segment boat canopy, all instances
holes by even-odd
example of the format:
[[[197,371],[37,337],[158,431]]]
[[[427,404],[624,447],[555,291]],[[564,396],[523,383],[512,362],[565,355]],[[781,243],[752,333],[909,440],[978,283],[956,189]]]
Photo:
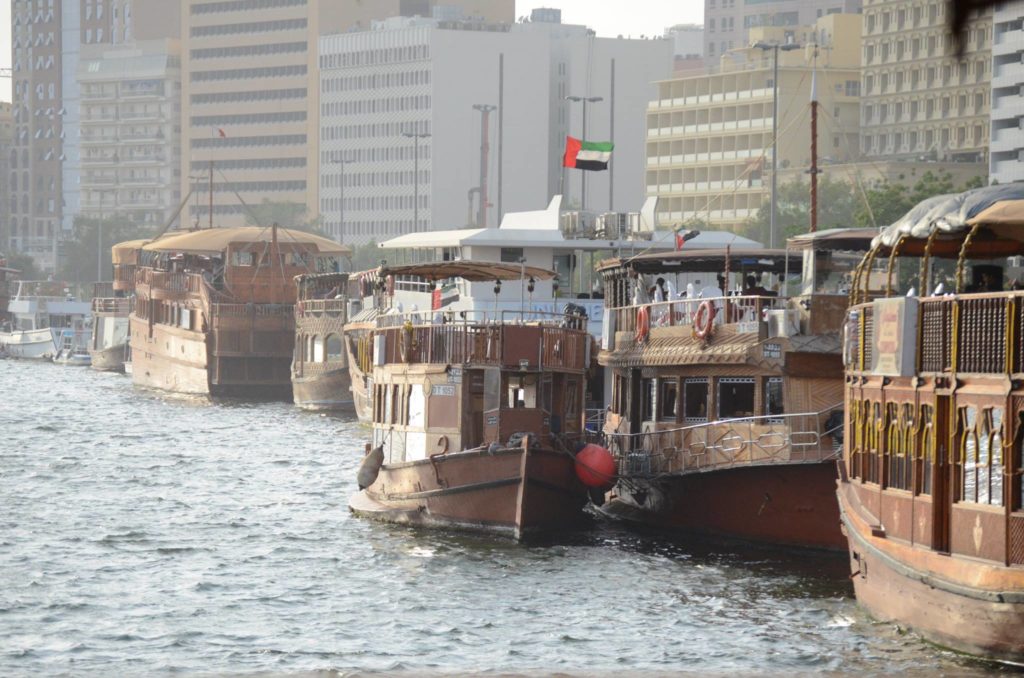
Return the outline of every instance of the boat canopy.
[[[836,228],[798,235],[788,239],[786,248],[804,250],[850,251],[863,252],[870,250],[873,239],[879,235],[879,229],[873,228]]]
[[[959,254],[959,241],[977,225],[980,232],[971,247],[971,257],[991,257],[1010,256],[1024,251],[1024,183],[1012,183],[979,188],[956,194],[938,196],[924,200],[891,225],[883,229],[871,244],[873,248],[890,249],[900,243],[900,254],[913,255],[922,253],[929,237],[938,242],[929,251],[940,256]],[[949,247],[951,240],[957,247]]]
[[[151,239],[137,239],[114,244],[111,249],[112,255],[112,263],[116,265],[134,265],[138,264],[138,254],[145,244],[149,243]]]
[[[271,242],[273,229],[253,226],[243,227],[202,229],[166,237],[143,246],[143,250],[153,252],[187,252],[195,254],[219,254],[224,252],[231,246],[262,245]],[[347,255],[351,253],[351,248],[320,236],[296,230],[277,227],[277,239],[280,244],[297,244],[315,248],[321,254],[336,254]]]
[[[510,263],[463,261],[432,262],[397,266],[386,266],[379,270],[381,275],[414,276],[430,281],[435,281],[458,277],[471,282],[499,280],[517,280],[523,277],[545,280],[555,278],[557,274],[552,270]]]
[[[727,249],[714,249],[684,250],[668,253],[651,252],[626,259],[607,260],[599,266],[599,271],[620,267],[628,268],[640,273],[660,273],[725,272],[727,259],[729,268],[735,271],[744,270],[777,273],[785,273],[800,274],[802,269],[802,255],[798,252],[774,249],[764,249],[731,248]]]

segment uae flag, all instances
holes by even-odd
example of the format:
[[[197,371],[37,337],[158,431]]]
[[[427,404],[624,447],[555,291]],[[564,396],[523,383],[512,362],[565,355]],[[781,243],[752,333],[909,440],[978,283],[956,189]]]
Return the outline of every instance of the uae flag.
[[[595,171],[606,170],[614,146],[613,142],[593,142],[577,139],[570,136],[566,140],[566,146],[563,163],[564,167]]]

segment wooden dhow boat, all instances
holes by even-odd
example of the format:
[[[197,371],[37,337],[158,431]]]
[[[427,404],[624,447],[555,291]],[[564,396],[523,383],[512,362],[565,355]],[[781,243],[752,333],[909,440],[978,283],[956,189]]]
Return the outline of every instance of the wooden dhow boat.
[[[295,307],[295,328],[296,338],[293,356],[291,377],[294,403],[301,408],[313,410],[352,410],[354,406],[347,352],[344,347],[344,329],[348,316],[348,272],[304,274],[296,277],[297,299]]]
[[[111,247],[113,278],[111,282],[101,282],[94,285],[92,304],[93,324],[91,341],[89,347],[92,368],[99,371],[125,372],[130,361],[129,332],[129,319],[134,299],[136,270],[138,266],[143,246],[162,236],[149,239],[138,239],[117,243]]]
[[[301,273],[340,270],[339,257],[349,253],[349,248],[317,235],[276,227],[254,227],[212,228],[170,234],[143,246],[135,274],[135,304],[130,316],[130,342],[134,384],[178,392],[219,396],[291,398],[290,370],[294,341],[295,276]]]
[[[350,509],[358,515],[390,522],[495,532],[519,539],[533,533],[572,527],[582,521],[589,483],[607,487],[610,457],[602,448],[584,446],[584,395],[591,340],[579,316],[544,316],[506,311],[499,320],[479,321],[467,314],[426,310],[377,316],[371,339],[373,439],[359,472],[360,491],[350,499]],[[434,283],[457,278],[472,281],[518,280],[523,272],[518,264],[446,262],[387,270],[390,275],[414,275]],[[552,279],[553,272],[529,268],[534,279]]]
[[[1024,184],[1007,184],[926,200],[879,235],[859,270],[845,327],[846,438],[838,498],[849,549],[851,574],[858,602],[877,618],[907,626],[939,645],[993,659],[1024,663],[1024,313],[1023,270],[1011,268],[1009,258],[1024,256]],[[882,296],[865,291],[865,272],[881,262],[888,282]]]
[[[787,250],[743,248],[652,253],[608,262],[600,269],[605,279],[605,331],[599,361],[612,375],[611,397],[604,430],[608,446],[617,460],[619,480],[600,510],[609,517],[656,527],[717,534],[775,544],[838,550],[844,546],[833,491],[842,432],[842,372],[840,331],[847,302],[848,277],[876,230],[837,230],[810,235],[791,241]]]

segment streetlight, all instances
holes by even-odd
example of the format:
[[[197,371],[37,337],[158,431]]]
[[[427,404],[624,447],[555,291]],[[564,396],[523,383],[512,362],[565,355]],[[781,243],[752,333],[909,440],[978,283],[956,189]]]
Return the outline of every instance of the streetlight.
[[[597,96],[593,97],[565,96],[564,99],[574,103],[582,103],[582,139],[585,141],[587,137],[587,103],[595,103],[603,101],[603,97]],[[581,173],[581,211],[585,210],[586,184],[586,171]]]
[[[338,242],[343,244],[344,240],[344,191],[345,169],[346,164],[353,161],[344,159],[339,152],[331,161],[339,166],[339,207]]]
[[[773,107],[772,130],[772,172],[771,191],[769,247],[774,249],[775,243],[777,212],[777,162],[778,134],[778,52],[795,50],[800,48],[799,44],[791,43],[782,44],[759,41],[753,44],[751,47],[773,52]]]
[[[422,138],[429,138],[432,134],[426,133],[402,132],[404,137],[414,139],[414,228],[414,232],[418,232],[419,223],[418,220],[418,201],[419,193],[418,156],[419,140]]]
[[[103,235],[103,195],[110,190],[97,189],[96,192],[99,197],[98,239],[97,256],[97,282],[103,282],[102,263],[103,245],[102,241]],[[115,210],[116,208],[116,194],[115,196]]]

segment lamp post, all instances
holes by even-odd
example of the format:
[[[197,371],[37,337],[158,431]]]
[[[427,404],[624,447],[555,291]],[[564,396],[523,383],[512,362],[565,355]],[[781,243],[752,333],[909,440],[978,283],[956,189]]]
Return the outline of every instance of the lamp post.
[[[752,47],[767,51],[773,51],[773,107],[772,130],[772,175],[771,186],[769,248],[775,248],[777,212],[777,168],[778,130],[778,70],[779,50],[788,51],[799,49],[800,45],[793,43],[780,44],[776,43],[756,42]]]
[[[587,133],[587,103],[595,103],[603,101],[603,97],[597,96],[593,97],[565,96],[565,100],[575,103],[582,103],[582,140],[586,141]],[[586,172],[581,172],[581,211],[585,210],[586,188]]]
[[[98,224],[97,269],[97,282],[102,282],[103,278],[102,270],[103,238],[103,222],[104,218],[103,209],[103,196],[108,190],[99,189],[95,191],[99,195]]]
[[[344,243],[344,193],[345,165],[352,161],[343,158],[339,152],[333,159],[333,163],[339,166],[339,218],[337,236],[338,243]]]
[[[418,219],[418,203],[419,191],[418,156],[419,140],[422,138],[428,138],[432,135],[429,133],[425,133],[403,132],[403,137],[414,139],[414,225],[413,232],[417,232],[419,224]]]

